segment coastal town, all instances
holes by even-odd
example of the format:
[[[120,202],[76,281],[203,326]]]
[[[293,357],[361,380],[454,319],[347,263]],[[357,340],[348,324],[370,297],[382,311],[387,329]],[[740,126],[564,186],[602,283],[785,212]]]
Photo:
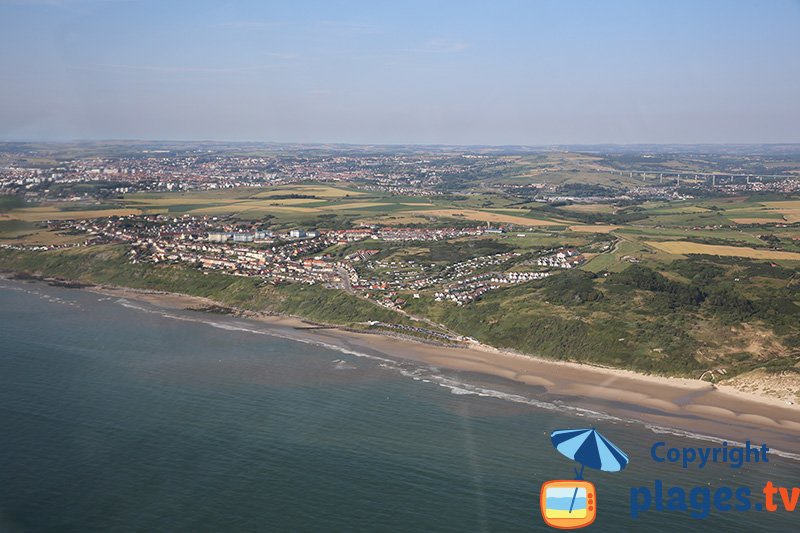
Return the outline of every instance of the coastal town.
[[[729,216],[712,199],[744,195],[792,194],[800,189],[797,169],[780,152],[741,156],[702,152],[691,159],[675,153],[651,153],[631,158],[626,152],[597,154],[539,151],[524,148],[474,149],[432,147],[424,151],[387,148],[225,144],[217,143],[111,144],[98,147],[16,145],[0,151],[0,195],[8,199],[9,213],[2,212],[2,249],[36,251],[121,245],[130,264],[171,265],[258,279],[265,284],[315,285],[337,289],[392,310],[406,310],[415,300],[461,307],[482,299],[489,292],[550,277],[557,272],[583,268],[607,276],[625,266],[647,262],[658,246],[651,245],[670,225],[700,244],[740,238],[781,254],[798,248],[793,235],[778,232],[795,225],[793,206],[732,206]],[[437,255],[435,251],[445,245],[451,251]]]
[[[226,223],[215,217],[148,215],[51,222],[51,229],[64,233],[83,235],[85,239],[76,243],[44,247],[0,244],[4,248],[35,249],[56,249],[60,247],[83,247],[107,244],[124,244],[129,246],[128,258],[131,263],[180,264],[206,271],[218,271],[241,276],[255,276],[267,283],[298,283],[343,289],[389,308],[402,309],[408,297],[419,298],[421,292],[429,291],[436,301],[450,302],[459,306],[478,299],[490,290],[547,277],[552,269],[570,269],[586,261],[585,257],[575,248],[543,250],[536,259],[524,258],[517,252],[506,252],[476,257],[453,263],[422,263],[382,259],[382,250],[369,245],[436,242],[488,236],[501,238],[506,231],[503,227],[481,226],[458,228],[405,228],[370,226],[354,229],[333,230],[295,229],[280,231],[259,228],[259,224]]]
[[[209,309],[233,314],[270,313],[302,317],[318,327],[334,324],[360,331],[413,337],[438,344],[470,345],[475,342],[558,358],[585,358],[601,365],[630,366],[718,381],[748,370],[751,359],[732,355],[762,338],[777,339],[764,349],[771,366],[788,369],[796,322],[782,316],[795,312],[796,272],[800,259],[800,213],[796,196],[800,163],[764,148],[760,155],[693,154],[626,154],[540,153],[536,155],[442,149],[369,151],[271,147],[261,155],[239,153],[241,146],[219,153],[200,144],[190,153],[174,147],[128,146],[116,155],[59,158],[58,146],[47,145],[47,151],[13,149],[0,153],[0,255],[6,270],[59,283],[96,283],[206,296],[216,303]],[[673,310],[680,309],[702,328],[689,330]],[[662,168],[647,171],[622,169],[645,163]]]

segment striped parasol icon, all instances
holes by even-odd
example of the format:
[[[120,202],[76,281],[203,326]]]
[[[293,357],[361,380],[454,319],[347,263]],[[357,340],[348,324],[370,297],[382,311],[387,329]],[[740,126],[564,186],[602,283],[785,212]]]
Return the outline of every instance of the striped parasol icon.
[[[619,448],[593,428],[588,429],[573,429],[557,430],[551,433],[551,440],[556,449],[563,455],[581,464],[580,472],[575,468],[576,479],[581,480],[583,476],[584,466],[608,472],[618,472],[625,468],[629,461],[628,456]],[[571,513],[578,490],[576,487],[569,510]]]
[[[589,429],[571,429],[554,431],[551,435],[551,441],[558,451],[565,456],[582,464],[580,480],[584,466],[608,472],[616,472],[625,468],[629,461],[628,456],[619,448],[593,428]]]

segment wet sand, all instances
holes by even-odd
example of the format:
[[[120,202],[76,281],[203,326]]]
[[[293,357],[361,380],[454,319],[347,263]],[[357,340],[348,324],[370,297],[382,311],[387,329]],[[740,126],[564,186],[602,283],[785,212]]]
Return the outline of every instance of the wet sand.
[[[394,359],[409,359],[437,367],[496,376],[531,386],[547,400],[560,400],[569,405],[601,412],[627,420],[637,420],[659,428],[741,442],[748,440],[767,443],[771,448],[792,453],[800,452],[800,407],[766,396],[743,393],[731,387],[717,386],[698,380],[649,376],[630,371],[548,360],[501,350],[477,343],[462,347],[438,346],[409,339],[370,333],[361,333],[339,328],[324,329],[295,329],[297,336],[349,349],[382,354]],[[217,302],[208,299],[185,295],[109,287],[95,287],[88,290],[112,296],[136,299],[167,308],[200,309],[218,306]],[[278,327],[304,328],[310,324],[298,318],[250,313],[245,313],[243,317]]]

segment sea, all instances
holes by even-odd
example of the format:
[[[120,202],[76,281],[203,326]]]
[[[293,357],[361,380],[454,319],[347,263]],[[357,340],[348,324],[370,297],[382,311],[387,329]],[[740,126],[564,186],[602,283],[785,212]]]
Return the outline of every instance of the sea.
[[[228,316],[162,308],[152,304],[36,282],[0,280],[0,532],[254,531],[482,532],[549,531],[540,511],[541,484],[551,480],[573,480],[577,463],[555,451],[548,436],[555,429],[595,428],[629,455],[629,466],[617,473],[585,468],[584,479],[594,484],[596,518],[589,531],[799,531],[800,512],[756,510],[764,483],[800,488],[800,463],[792,450],[768,454],[768,461],[735,467],[715,462],[702,468],[652,460],[652,445],[665,441],[665,449],[721,447],[721,441],[545,400],[541,390],[498,378],[437,368],[328,343],[315,342],[301,331]],[[742,487],[751,489],[751,509],[743,512],[725,504],[725,495]],[[673,511],[665,503],[669,489],[675,498]],[[652,496],[645,511],[645,489]]]

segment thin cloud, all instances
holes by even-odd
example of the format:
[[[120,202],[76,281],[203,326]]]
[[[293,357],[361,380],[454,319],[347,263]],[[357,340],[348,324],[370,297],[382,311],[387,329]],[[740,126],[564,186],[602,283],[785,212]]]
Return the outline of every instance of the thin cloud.
[[[434,39],[429,42],[427,48],[429,51],[442,53],[459,52],[469,48],[468,44],[464,42],[448,40],[449,39]]]
[[[214,27],[245,30],[250,29],[256,30],[261,29],[271,29],[289,26],[289,22],[275,21],[240,20],[236,20],[234,21],[229,21],[215,24]]]
[[[0,0],[0,5],[14,5],[37,6],[47,6],[59,8],[66,8],[83,4],[102,3],[116,3],[133,2],[138,0]]]
[[[67,67],[73,70],[110,71],[144,71],[177,74],[228,74],[252,72],[269,69],[274,65],[260,65],[237,67],[213,67],[191,66],[149,65],[113,64],[106,65],[86,66],[75,66]]]
[[[455,53],[463,51],[469,48],[469,44],[461,41],[455,41],[450,39],[440,38],[436,38],[428,41],[424,46],[415,48],[403,48],[398,50],[403,52],[424,53],[431,53],[435,54],[446,53]]]
[[[282,21],[256,20],[231,20],[214,24],[213,27],[245,30],[250,29],[254,30],[279,28],[291,26],[308,29],[313,28],[341,33],[372,34],[380,31],[375,26],[344,21],[325,20],[319,21],[309,21],[301,23]]]
[[[426,41],[422,46],[403,48],[395,48],[383,50],[379,50],[369,53],[355,53],[349,49],[336,49],[332,48],[320,49],[315,50],[316,54],[329,56],[344,57],[354,60],[376,60],[401,59],[410,55],[426,54],[430,55],[458,53],[470,48],[469,44],[465,42],[441,38]]]
[[[342,33],[365,34],[375,34],[380,32],[379,28],[375,26],[344,21],[338,21],[327,20],[323,21],[319,21],[317,24],[323,28]]]
[[[298,54],[289,52],[264,52],[263,55],[272,58],[276,59],[291,60],[297,59],[300,57]]]

